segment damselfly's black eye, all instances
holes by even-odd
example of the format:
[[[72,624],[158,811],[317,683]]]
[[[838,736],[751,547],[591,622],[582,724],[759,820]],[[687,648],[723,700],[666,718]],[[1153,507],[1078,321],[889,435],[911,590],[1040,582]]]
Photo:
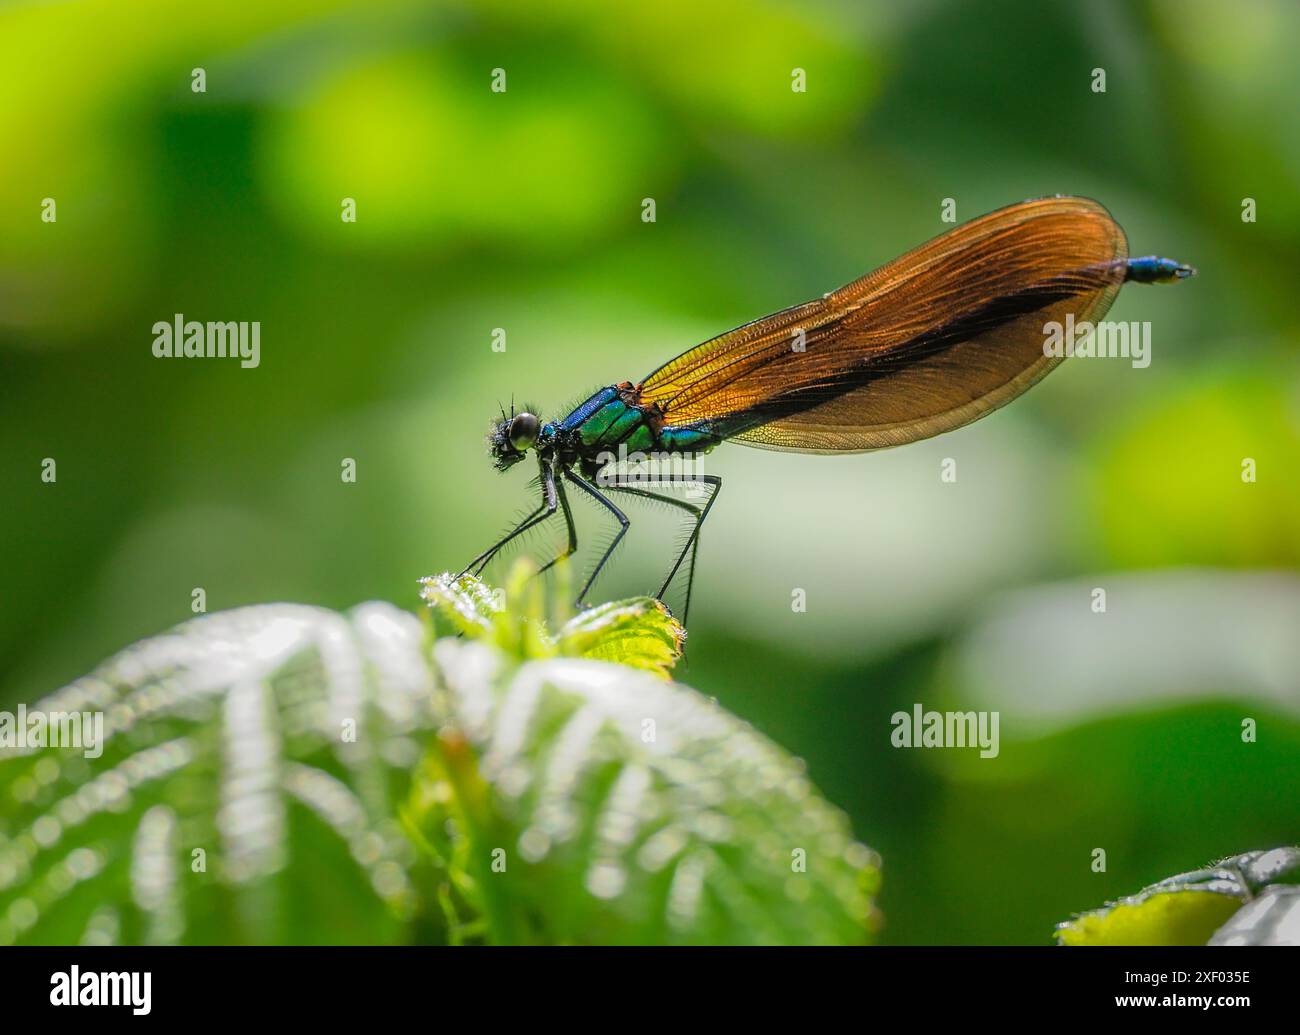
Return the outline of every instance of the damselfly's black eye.
[[[540,427],[539,419],[535,415],[525,412],[517,415],[512,419],[508,434],[510,444],[514,449],[522,452],[532,446],[538,435]]]

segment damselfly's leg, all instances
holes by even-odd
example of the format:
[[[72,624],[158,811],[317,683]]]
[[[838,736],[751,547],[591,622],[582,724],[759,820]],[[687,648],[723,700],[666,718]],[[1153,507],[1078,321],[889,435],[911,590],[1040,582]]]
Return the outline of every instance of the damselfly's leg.
[[[657,596],[662,597],[681,565],[688,552],[691,552],[691,561],[689,566],[686,599],[683,611],[683,625],[689,610],[690,595],[693,585],[695,566],[698,553],[698,540],[702,526],[719,494],[722,486],[721,476],[711,475],[670,475],[659,475],[659,480],[675,482],[692,482],[710,485],[712,489],[707,500],[701,509],[694,528],[685,546],[675,562]]]
[[[688,553],[690,557],[682,616],[683,625],[687,622],[698,554],[698,541],[701,527],[721,489],[722,479],[717,475],[659,474],[651,481],[687,484],[702,484],[710,487],[709,495],[703,506],[675,497],[625,485],[612,485],[602,486],[608,491],[617,491],[665,503],[687,511],[696,518],[690,535],[678,555],[656,597],[662,600]]]
[[[567,527],[568,538],[567,547],[538,570],[537,574],[541,575],[561,560],[570,556],[576,551],[578,544],[575,524],[562,481],[554,483],[559,502]]]
[[[701,506],[676,497],[657,493],[644,489],[621,485],[608,485],[603,487],[608,491],[616,491],[668,504],[690,513],[695,521],[693,528],[697,528],[701,518]],[[694,573],[694,555],[688,573],[688,580],[682,618],[684,624],[688,613]],[[671,576],[656,596],[662,600],[672,577]],[[680,564],[680,556],[672,570],[675,572]],[[691,549],[689,539],[683,551]]]
[[[620,509],[593,485],[568,469],[564,469],[563,476],[593,498],[613,514],[621,526],[614,538],[597,563],[582,588],[577,598],[577,606],[582,608],[587,594],[600,572],[627,532],[631,523]]]
[[[547,516],[542,514],[545,509],[545,504],[541,504],[526,517],[510,532],[495,544],[472,559],[461,572],[461,576],[472,572],[477,576],[482,570],[499,551],[513,539]]]
[[[507,535],[490,548],[473,559],[460,574],[463,575],[472,571],[476,576],[482,573],[486,566],[501,549],[520,535],[554,515],[558,506],[558,499],[554,474],[548,466],[541,464],[541,472],[543,501],[537,508]]]
[[[687,621],[698,555],[698,541],[701,528],[721,489],[723,479],[715,475],[662,474],[655,476],[654,481],[707,485],[711,487],[708,498],[702,507],[675,498],[624,487],[624,491],[631,491],[675,504],[696,513],[696,521],[692,531],[656,596],[662,600],[688,553],[690,554],[686,592],[682,615],[683,625]]]

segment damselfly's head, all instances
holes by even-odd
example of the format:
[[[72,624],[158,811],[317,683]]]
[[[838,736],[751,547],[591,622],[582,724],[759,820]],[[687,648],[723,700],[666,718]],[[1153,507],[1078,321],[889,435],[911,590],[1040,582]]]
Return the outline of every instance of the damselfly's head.
[[[500,420],[493,421],[488,437],[488,446],[497,470],[505,470],[524,458],[528,449],[535,445],[541,428],[540,419],[531,412],[524,411],[506,416],[503,410]]]

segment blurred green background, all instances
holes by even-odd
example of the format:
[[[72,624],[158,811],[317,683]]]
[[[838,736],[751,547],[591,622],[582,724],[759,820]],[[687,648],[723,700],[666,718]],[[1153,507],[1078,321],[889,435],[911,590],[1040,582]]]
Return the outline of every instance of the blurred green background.
[[[802,457],[725,446],[708,459],[727,484],[704,534],[683,678],[807,760],[811,776],[885,859],[886,942],[1044,942],[1057,919],[1223,855],[1300,840],[1300,510],[1296,276],[1300,263],[1300,68],[1293,60],[1300,8],[1285,2],[794,4],[671,1],[623,11],[592,3],[137,3],[13,4],[0,13],[0,542],[0,707],[36,699],[130,642],[191,617],[191,590],[204,587],[210,611],[277,599],[344,607],[374,597],[416,607],[416,577],[460,566],[531,500],[525,471],[493,472],[482,439],[497,402],[533,401],[549,416],[599,385],[641,377],[681,350],[730,326],[832,289],[942,231],[941,201],[954,198],[959,221],[1038,194],[1081,193],[1103,201],[1129,233],[1131,253],[1173,255],[1202,271],[1177,289],[1126,288],[1110,316],[1153,322],[1152,366],[1074,361],[1012,406],[969,428],[900,450],[859,457]],[[915,704],[1000,711],[1000,756],[891,748],[891,713]],[[261,321],[261,366],[154,359],[151,325],[178,312],[192,319]],[[675,516],[636,510],[634,534],[596,598],[654,589]],[[1242,718],[1258,721],[1258,742],[1242,743]],[[1092,588],[1107,589],[1107,613],[1092,613]],[[957,461],[957,483],[939,481],[942,459]],[[356,458],[357,483],[340,480],[342,458]],[[57,483],[40,481],[43,458],[57,460]],[[342,198],[356,198],[357,222],[340,220]],[[57,223],[41,221],[42,198],[56,199]],[[489,90],[493,68],[506,69],[506,93]],[[1258,221],[1242,222],[1242,199],[1256,199]],[[1242,482],[1242,458],[1256,460],[1258,481]],[[807,591],[807,613],[791,611],[793,589]],[[587,541],[608,535],[584,513]]]

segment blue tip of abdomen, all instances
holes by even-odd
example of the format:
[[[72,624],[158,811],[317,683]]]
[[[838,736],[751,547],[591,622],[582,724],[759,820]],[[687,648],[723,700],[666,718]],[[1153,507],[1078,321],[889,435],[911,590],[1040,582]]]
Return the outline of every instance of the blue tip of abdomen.
[[[1143,283],[1171,283],[1195,275],[1197,271],[1192,267],[1171,259],[1153,256],[1128,259],[1125,280]]]

